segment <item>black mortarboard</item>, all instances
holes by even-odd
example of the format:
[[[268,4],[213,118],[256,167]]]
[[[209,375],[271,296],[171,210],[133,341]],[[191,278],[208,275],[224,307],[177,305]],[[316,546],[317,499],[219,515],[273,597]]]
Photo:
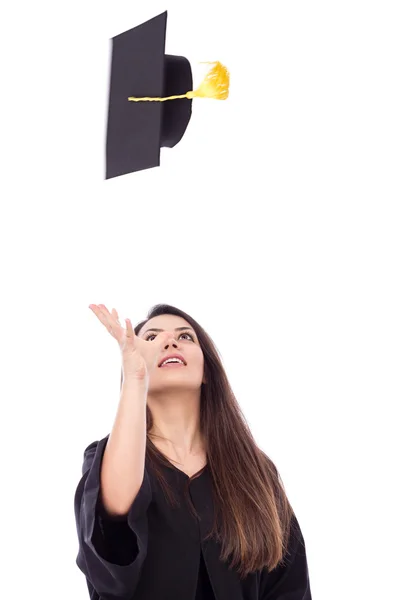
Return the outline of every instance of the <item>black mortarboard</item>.
[[[192,105],[192,98],[199,97],[227,99],[229,91],[229,74],[226,68],[218,62],[212,63],[214,66],[197,90],[192,91],[193,83],[190,62],[183,56],[165,55],[165,47],[167,11],[134,28],[112,38],[112,52],[106,147],[106,179],[145,169],[160,166],[160,147],[173,147],[182,139],[191,117]]]

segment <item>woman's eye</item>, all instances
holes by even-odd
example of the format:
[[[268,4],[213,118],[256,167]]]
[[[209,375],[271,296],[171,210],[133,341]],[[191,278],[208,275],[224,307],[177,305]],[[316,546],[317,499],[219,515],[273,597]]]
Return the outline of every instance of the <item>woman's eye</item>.
[[[183,333],[178,337],[184,336],[188,336],[191,340],[192,341],[194,341],[194,339],[192,335],[188,333]],[[151,338],[155,338],[156,336],[156,334],[150,334],[146,337],[146,341],[152,341]]]
[[[187,333],[183,333],[180,335],[185,335],[189,337],[192,341],[194,341],[193,338],[193,336],[191,334]]]

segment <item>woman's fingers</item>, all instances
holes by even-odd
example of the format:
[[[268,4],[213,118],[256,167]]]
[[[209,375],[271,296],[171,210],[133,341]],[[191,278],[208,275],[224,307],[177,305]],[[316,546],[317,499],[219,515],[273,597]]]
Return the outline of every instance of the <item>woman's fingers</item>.
[[[104,304],[99,304],[98,306],[101,311],[102,311],[104,315],[108,316],[112,316],[111,315],[107,308]]]
[[[95,314],[102,324],[105,326],[109,333],[119,341],[121,336],[123,333],[121,326],[117,320],[108,310],[103,304],[95,305],[97,304],[92,304],[88,306]]]
[[[118,313],[116,309],[114,307],[111,312],[112,315],[115,319],[118,324],[120,324]]]
[[[102,310],[104,315],[108,316],[111,322],[121,326],[119,319],[117,310],[114,308],[112,308],[111,314],[105,305],[101,304],[99,306],[101,310]]]
[[[135,333],[131,322],[130,319],[125,319],[126,325],[126,333],[127,343],[128,341],[131,345],[133,342],[135,337]]]
[[[94,313],[104,326],[108,329],[108,328],[110,324],[107,313],[103,310],[101,309],[100,305],[91,304],[89,307]]]

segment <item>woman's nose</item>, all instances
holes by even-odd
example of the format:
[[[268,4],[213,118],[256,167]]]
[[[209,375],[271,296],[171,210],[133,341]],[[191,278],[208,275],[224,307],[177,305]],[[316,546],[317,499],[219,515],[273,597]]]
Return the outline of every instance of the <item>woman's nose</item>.
[[[169,342],[171,343],[167,343],[165,347],[166,348],[168,348],[170,345],[176,348],[177,348],[177,343],[175,342]]]
[[[177,343],[176,343],[175,339],[170,339],[168,343],[165,346],[165,348],[168,348],[170,345],[176,348],[177,347]]]

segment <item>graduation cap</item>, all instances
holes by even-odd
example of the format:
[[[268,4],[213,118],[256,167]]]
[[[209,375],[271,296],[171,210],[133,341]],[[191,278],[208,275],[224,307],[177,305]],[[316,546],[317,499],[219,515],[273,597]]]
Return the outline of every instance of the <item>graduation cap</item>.
[[[165,55],[165,47],[167,11],[138,26],[112,38],[112,51],[106,147],[106,179],[150,168],[160,166],[160,148],[165,147],[172,148],[182,139],[191,117],[193,98],[227,99],[229,91],[229,71],[219,62],[209,63],[212,67],[198,88],[194,90],[190,63],[184,56]]]

